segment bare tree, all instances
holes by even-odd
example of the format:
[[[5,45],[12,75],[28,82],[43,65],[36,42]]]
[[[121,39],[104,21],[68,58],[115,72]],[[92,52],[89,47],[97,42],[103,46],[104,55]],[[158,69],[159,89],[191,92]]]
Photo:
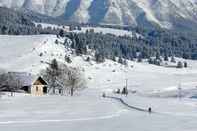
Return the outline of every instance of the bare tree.
[[[68,84],[69,84],[68,88],[70,91],[70,95],[73,96],[75,91],[83,89],[86,87],[86,82],[81,71],[80,70],[80,69],[75,68],[71,68],[69,72],[68,73]]]
[[[10,72],[0,75],[0,84],[1,82],[0,87],[1,92],[2,90],[6,90],[11,92],[11,96],[13,96],[15,91],[19,90],[22,86],[22,83],[20,79],[15,76],[14,75],[13,73]]]
[[[73,96],[75,91],[83,89],[86,87],[86,82],[83,76],[83,75],[82,71],[78,68],[75,68],[69,67],[66,65],[62,63],[58,63],[58,68],[51,67],[51,64],[46,70],[42,71],[42,76],[45,78],[49,85],[49,87],[53,89],[53,93],[55,93],[56,86],[57,87],[61,87],[64,91],[68,91],[71,96]]]

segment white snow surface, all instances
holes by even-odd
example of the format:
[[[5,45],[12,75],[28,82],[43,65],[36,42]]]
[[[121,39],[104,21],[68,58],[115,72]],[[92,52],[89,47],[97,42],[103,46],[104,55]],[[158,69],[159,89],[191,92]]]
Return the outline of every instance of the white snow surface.
[[[11,131],[15,130],[20,131],[41,131],[45,130],[50,131],[58,130],[87,131],[107,131],[111,130],[118,131],[132,131],[130,130],[139,131],[196,131],[197,127],[196,121],[197,115],[197,100],[189,97],[197,97],[197,61],[187,60],[189,67],[184,69],[169,68],[156,66],[145,63],[140,63],[129,61],[128,67],[126,67],[110,60],[106,60],[104,63],[96,64],[92,59],[89,63],[83,60],[87,56],[77,57],[71,54],[72,63],[68,66],[82,67],[85,71],[85,76],[87,80],[87,84],[88,88],[81,92],[78,92],[74,97],[64,96],[49,96],[35,97],[30,95],[16,94],[15,97],[11,97],[6,93],[0,97],[0,129],[3,131]],[[69,49],[67,49],[60,43],[64,42],[64,39],[58,39],[59,44],[55,44],[56,36],[52,35],[22,36],[4,36],[0,35],[0,68],[9,71],[24,71],[37,74],[48,65],[41,63],[41,61],[50,62],[54,57],[59,61],[64,62],[64,55],[69,54]],[[128,88],[130,92],[137,92],[134,94],[130,93],[127,97],[114,95],[121,98],[130,105],[146,109],[153,107],[151,109],[157,113],[150,114],[130,109],[126,107],[117,101],[101,97],[101,95],[104,91],[108,95],[114,96],[112,91],[118,88],[122,89],[125,85],[125,79],[128,79]],[[183,97],[181,99],[177,98],[178,90],[181,84],[182,93]],[[39,53],[43,53],[42,57]],[[178,60],[184,61],[185,60],[179,59]]]
[[[132,37],[133,36],[133,32],[132,31],[128,31],[119,29],[110,28],[96,27],[82,27],[82,30],[74,30],[73,32],[77,33],[81,33],[81,32],[85,33],[87,31],[95,30],[93,31],[96,33],[111,34],[118,36],[126,36],[124,35]],[[138,34],[137,36],[139,36]]]

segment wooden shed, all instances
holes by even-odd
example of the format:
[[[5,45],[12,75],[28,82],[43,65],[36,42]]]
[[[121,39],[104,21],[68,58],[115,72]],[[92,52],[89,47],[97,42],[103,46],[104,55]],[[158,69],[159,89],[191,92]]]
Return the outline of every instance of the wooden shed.
[[[34,82],[33,80],[33,84],[32,82],[30,93],[33,95],[37,96],[41,96],[48,93],[47,86],[47,82],[45,80],[44,81],[42,77],[38,77]]]
[[[10,86],[11,85],[6,85],[8,80],[9,83],[10,82],[12,82],[12,86],[15,86],[15,88],[18,88],[14,90],[18,91],[31,94],[35,96],[41,96],[48,93],[47,82],[40,76],[36,76],[26,72],[9,72],[2,75],[7,77],[4,78],[6,78],[4,82],[6,83],[0,83],[2,84],[6,87]],[[4,91],[10,91],[8,90],[4,89],[6,90]],[[7,79],[10,78],[9,80]],[[18,85],[15,85],[16,84]]]

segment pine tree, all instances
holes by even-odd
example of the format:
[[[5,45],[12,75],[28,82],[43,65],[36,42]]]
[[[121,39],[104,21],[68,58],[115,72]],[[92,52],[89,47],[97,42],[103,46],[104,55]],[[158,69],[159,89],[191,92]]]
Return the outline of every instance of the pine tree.
[[[142,58],[141,53],[137,58],[137,62],[142,62]]]
[[[169,61],[167,53],[165,53],[164,56],[164,61]]]
[[[59,36],[62,37],[64,37],[64,30],[62,28],[59,32]]]
[[[177,68],[183,68],[183,64],[180,60],[177,64]]]
[[[72,61],[70,57],[69,56],[65,56],[65,61],[68,63],[72,63]]]
[[[188,66],[187,62],[185,60],[184,65],[184,67],[187,68]]]
[[[176,63],[175,57],[173,56],[171,56],[171,61],[172,63]]]
[[[124,58],[123,64],[126,66],[128,66],[128,61],[125,59]]]
[[[103,53],[99,51],[98,50],[95,54],[95,59],[97,63],[103,63],[105,61],[105,57]]]
[[[123,60],[121,56],[120,58],[119,56],[118,63],[123,64]]]

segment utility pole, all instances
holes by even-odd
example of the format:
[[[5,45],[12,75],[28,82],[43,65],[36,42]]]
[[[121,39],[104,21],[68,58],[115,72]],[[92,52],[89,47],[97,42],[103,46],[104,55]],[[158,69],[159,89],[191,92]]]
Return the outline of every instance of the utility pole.
[[[180,100],[182,96],[182,93],[181,82],[178,87],[178,96]]]
[[[128,86],[128,78],[126,78],[126,90]]]

